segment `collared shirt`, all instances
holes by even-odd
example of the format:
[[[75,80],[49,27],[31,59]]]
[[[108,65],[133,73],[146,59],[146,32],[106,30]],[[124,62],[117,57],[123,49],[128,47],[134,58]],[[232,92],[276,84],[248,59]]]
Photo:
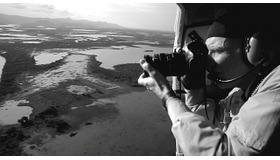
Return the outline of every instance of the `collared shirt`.
[[[172,131],[180,148],[184,155],[280,155],[280,66],[278,66],[270,73],[265,77],[247,101],[243,102],[241,96],[244,92],[239,88],[234,88],[225,99],[222,100],[216,105],[213,100],[207,98],[207,103],[206,107],[202,102],[203,102],[201,91],[190,91],[186,97],[186,104],[194,112],[186,112],[178,116],[177,120],[172,127]],[[217,118],[214,114],[217,107],[220,108],[221,117]],[[207,109],[207,114],[205,111],[205,106]]]

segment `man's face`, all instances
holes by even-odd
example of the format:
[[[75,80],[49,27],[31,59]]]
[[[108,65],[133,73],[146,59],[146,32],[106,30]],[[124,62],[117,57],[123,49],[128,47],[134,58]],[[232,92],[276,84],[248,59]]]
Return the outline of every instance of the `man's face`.
[[[211,37],[206,40],[206,44],[209,51],[209,58],[210,64],[209,69],[208,67],[210,73],[215,75],[216,77],[217,78],[223,80],[227,80],[235,78],[243,74],[248,72],[250,70],[250,66],[245,62],[242,56],[243,52],[242,51],[242,40],[236,39],[227,38],[219,37]]]

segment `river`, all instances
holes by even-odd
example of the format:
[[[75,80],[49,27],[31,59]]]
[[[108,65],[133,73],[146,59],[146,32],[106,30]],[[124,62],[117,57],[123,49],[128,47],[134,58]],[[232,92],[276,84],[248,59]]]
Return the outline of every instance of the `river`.
[[[97,55],[97,57],[96,57],[98,61],[102,62],[101,67],[108,69],[113,69],[114,64],[115,65],[129,63],[139,63],[139,60],[143,58],[145,54],[146,55],[150,55],[162,53],[169,53],[173,50],[172,49],[171,47],[163,47],[163,48],[144,45],[136,45],[136,47],[133,47],[119,46],[116,48],[113,47],[108,49],[91,49],[80,52],[80,53],[90,55]]]

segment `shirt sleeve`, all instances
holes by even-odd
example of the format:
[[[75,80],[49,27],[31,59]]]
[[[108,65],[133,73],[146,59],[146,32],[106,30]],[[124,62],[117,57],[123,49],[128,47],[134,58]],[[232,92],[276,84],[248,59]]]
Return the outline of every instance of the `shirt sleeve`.
[[[234,116],[229,126],[228,130],[224,132],[218,128],[210,121],[202,115],[191,112],[180,113],[173,122],[172,128],[172,132],[180,148],[184,155],[189,155],[193,156],[202,155],[204,156],[209,155],[256,155],[279,155],[280,133],[280,82],[280,66],[279,66],[263,80],[252,96],[243,105],[236,116]],[[202,98],[194,99],[190,95],[187,100],[187,104],[196,106]],[[199,94],[198,90],[192,95]]]
[[[280,142],[279,134],[280,130],[279,128],[280,124],[279,120],[280,118],[280,90],[275,86],[274,89],[266,90],[251,97],[241,108],[238,114],[233,119],[229,126],[228,130],[224,132],[218,128],[204,116],[191,112],[180,113],[173,123],[172,130],[173,134],[176,139],[181,151],[185,155],[190,155],[194,156],[201,155],[205,156],[208,155],[252,155],[264,155],[268,154],[275,155],[279,155],[278,146]]]
[[[188,108],[193,112],[201,116],[205,117],[212,122],[214,122],[215,104],[214,100],[209,98],[205,99],[203,96],[203,89],[198,89],[200,90],[184,90],[186,91],[185,98],[185,103]],[[206,101],[207,103],[204,102]]]
[[[241,150],[248,155],[255,155],[258,153],[253,149],[243,145],[242,142],[238,142],[238,138],[229,136],[225,133],[216,127],[208,120],[206,118],[191,112],[187,112],[178,116],[177,121],[173,123],[172,130],[173,134],[176,139],[181,151],[186,156],[211,156],[216,155],[225,156],[236,155],[234,147],[239,149],[237,150]],[[232,143],[232,139],[235,141],[234,146]]]
[[[189,112],[184,113],[179,116],[178,115],[177,121],[173,124],[172,129],[173,134],[184,155],[213,155],[215,151],[215,146],[217,146],[219,142],[223,135],[223,132],[216,128],[205,118],[196,114]]]
[[[222,131],[223,126],[220,120],[213,121],[215,106],[216,108],[214,101],[210,99],[207,99],[207,105],[203,104],[203,99],[200,95],[201,95],[201,91],[197,90],[187,92],[186,101],[187,106],[191,109],[192,112],[186,112],[179,115],[176,120],[173,124],[172,129],[173,134],[176,139],[181,152],[185,155],[190,155],[194,156],[201,155],[205,156],[208,155],[237,155],[234,151],[238,151],[242,150],[244,153],[252,155],[257,153],[254,150],[243,145],[242,142],[239,142],[239,138],[232,134],[228,135]],[[207,112],[205,111],[207,107]],[[205,113],[209,114],[207,115],[207,117]]]

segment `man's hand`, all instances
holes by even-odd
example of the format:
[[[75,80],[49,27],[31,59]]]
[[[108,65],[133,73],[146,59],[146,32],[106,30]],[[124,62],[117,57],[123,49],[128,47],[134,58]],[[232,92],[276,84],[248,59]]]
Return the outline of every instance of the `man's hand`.
[[[144,73],[139,77],[138,82],[139,84],[144,86],[149,90],[153,91],[160,99],[164,99],[163,98],[168,92],[172,91],[172,89],[169,83],[165,77],[151,66],[149,63],[142,59],[140,60],[140,64],[144,70],[145,71],[149,74],[149,77],[146,77]]]

